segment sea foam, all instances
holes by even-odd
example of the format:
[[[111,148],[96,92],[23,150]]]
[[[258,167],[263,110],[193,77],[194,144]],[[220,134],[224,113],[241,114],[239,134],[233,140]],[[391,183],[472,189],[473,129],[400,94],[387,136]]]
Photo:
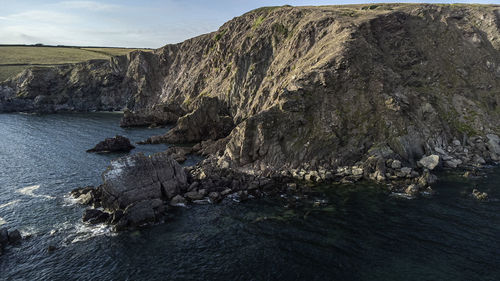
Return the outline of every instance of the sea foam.
[[[19,193],[32,197],[37,197],[49,199],[55,199],[55,197],[44,195],[34,194],[34,191],[41,187],[39,186],[41,185],[34,185],[30,186],[27,186],[16,191]]]

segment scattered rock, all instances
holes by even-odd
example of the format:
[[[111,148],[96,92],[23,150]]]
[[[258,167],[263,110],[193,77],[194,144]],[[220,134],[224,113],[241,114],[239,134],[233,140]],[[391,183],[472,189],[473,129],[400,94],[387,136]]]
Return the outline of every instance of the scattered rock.
[[[125,137],[117,135],[113,138],[107,138],[103,141],[97,144],[94,148],[87,150],[87,152],[107,153],[114,152],[128,152],[133,149],[136,148],[131,144],[129,139]]]

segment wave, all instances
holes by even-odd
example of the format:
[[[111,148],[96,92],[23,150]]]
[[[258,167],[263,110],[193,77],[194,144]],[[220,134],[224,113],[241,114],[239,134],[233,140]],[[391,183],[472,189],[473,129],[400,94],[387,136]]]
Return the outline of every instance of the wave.
[[[39,186],[41,185],[34,185],[30,186],[24,187],[16,191],[16,192],[32,197],[37,197],[49,199],[55,199],[55,197],[44,195],[34,194],[34,191],[41,187]]]
[[[389,195],[392,197],[394,197],[406,199],[410,200],[415,199],[415,197],[411,195],[404,193],[397,192],[393,192]]]
[[[8,203],[2,204],[0,205],[0,209],[7,207],[11,205],[13,205],[21,201],[21,200],[18,199],[10,202],[6,202]]]
[[[98,236],[115,236],[117,233],[112,232],[110,226],[103,224],[92,225],[88,225],[80,223],[77,223],[74,228],[75,232],[68,236],[68,241],[73,244],[73,243],[82,242]]]
[[[78,205],[79,200],[73,197],[73,196],[69,194],[65,194],[63,197],[63,202],[62,206],[67,207],[71,206]]]
[[[0,225],[6,224],[6,221],[4,219],[0,217]]]

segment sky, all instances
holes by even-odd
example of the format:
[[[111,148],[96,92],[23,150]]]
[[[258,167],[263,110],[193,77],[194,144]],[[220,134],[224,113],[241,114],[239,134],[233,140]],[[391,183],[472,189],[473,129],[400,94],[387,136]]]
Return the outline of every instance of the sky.
[[[270,0],[266,1],[260,0],[245,1],[241,0],[162,0],[148,0],[144,1],[130,0],[85,1],[67,0],[44,1],[26,0],[0,0],[0,44],[31,44],[89,46],[135,47],[148,48],[157,48],[172,43],[177,43],[189,38],[202,34],[214,31],[225,22],[250,10],[264,6],[273,6],[290,5],[294,6],[315,5],[331,5],[361,3],[377,3],[382,1],[365,1],[347,0],[343,1],[307,0]],[[458,0],[448,1],[444,0],[436,1],[430,0],[426,3],[467,3],[500,4],[500,0],[490,0],[462,1]],[[420,2],[415,0],[411,1],[398,0],[393,2]]]

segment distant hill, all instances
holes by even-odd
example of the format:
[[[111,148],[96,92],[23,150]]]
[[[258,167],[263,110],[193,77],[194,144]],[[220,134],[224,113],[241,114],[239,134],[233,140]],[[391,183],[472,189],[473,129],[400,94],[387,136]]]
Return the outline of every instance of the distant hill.
[[[135,50],[139,50],[148,51],[148,49],[122,48],[96,47],[53,46],[38,45],[0,45],[0,81],[3,81],[18,74],[30,66],[51,66],[69,63],[74,63],[81,62],[93,59],[106,59],[112,56],[119,55],[123,55]]]

